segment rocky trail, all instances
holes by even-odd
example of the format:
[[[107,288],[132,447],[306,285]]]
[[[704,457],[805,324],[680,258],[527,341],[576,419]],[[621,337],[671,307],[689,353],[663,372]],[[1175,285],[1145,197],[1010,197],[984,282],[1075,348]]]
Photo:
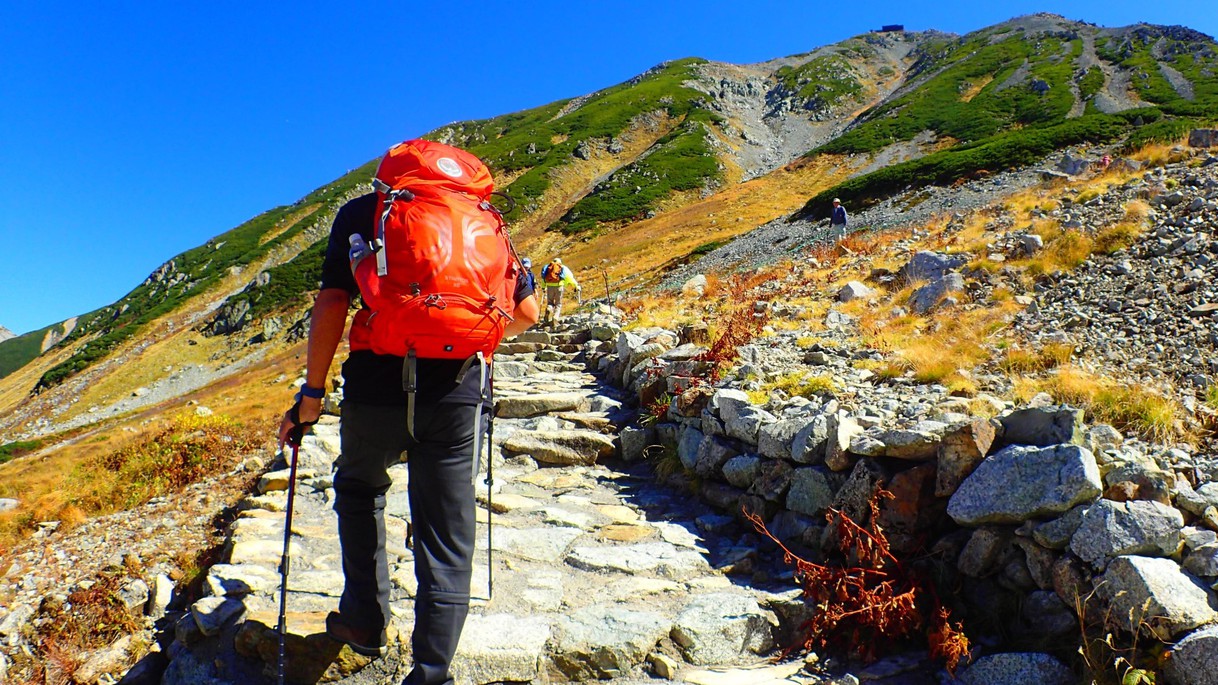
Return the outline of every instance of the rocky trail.
[[[759,569],[754,534],[746,535],[736,519],[655,481],[648,462],[625,463],[612,458],[618,449],[614,433],[634,413],[623,408],[619,391],[602,384],[575,360],[591,333],[585,328],[564,333],[531,332],[506,346],[497,363],[493,485],[488,498],[484,471],[479,476],[478,542],[472,591],[474,599],[454,668],[460,683],[551,683],[586,680],[623,684],[648,682],[739,683],[822,682],[802,672],[803,662],[773,666],[766,657],[783,637],[801,602],[789,579],[772,587],[752,583]],[[207,573],[208,595],[166,622],[165,650],[135,668],[123,682],[162,682],[171,685],[273,682],[278,646],[276,630],[288,471],[280,460],[263,476],[232,526],[226,556]],[[395,619],[387,658],[371,662],[324,636],[324,615],[335,608],[343,583],[330,469],[339,447],[338,417],[330,416],[306,439],[299,454],[288,600],[288,663],[291,682],[398,683],[409,669],[409,643],[415,586],[412,554],[406,544],[408,514],[406,465],[396,466],[386,508]],[[490,565],[485,547],[492,540]]]

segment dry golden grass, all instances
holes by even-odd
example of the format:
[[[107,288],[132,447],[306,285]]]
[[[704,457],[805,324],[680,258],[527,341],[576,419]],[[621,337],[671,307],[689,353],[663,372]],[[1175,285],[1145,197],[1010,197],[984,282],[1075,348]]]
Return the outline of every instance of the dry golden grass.
[[[1072,358],[1074,351],[1073,345],[1062,343],[1052,343],[1036,347],[1014,346],[1008,348],[999,363],[999,368],[1011,375],[1020,375],[1040,372],[1066,365]]]
[[[259,241],[260,245],[266,244],[275,238],[279,236],[297,224],[302,219],[314,211],[319,207],[318,202],[301,207],[295,212],[282,221],[276,224],[274,228],[266,233]]]
[[[993,74],[988,74],[975,80],[967,82],[968,86],[961,94],[959,98],[961,102],[969,102],[987,85],[992,82],[994,78]]]
[[[1109,423],[1120,429],[1134,432],[1145,438],[1156,441],[1182,440],[1190,441],[1195,438],[1184,427],[1182,417],[1186,414],[1177,402],[1147,388],[1126,382],[1120,382],[1101,377],[1072,365],[1064,365],[1041,379],[1022,377],[1016,379],[1016,398],[1025,401],[1038,392],[1047,392],[1057,401],[1081,407],[1096,420]]]
[[[797,163],[745,183],[729,187],[710,197],[622,227],[612,232],[591,238],[587,242],[564,240],[551,234],[538,240],[543,249],[561,250],[564,262],[572,265],[579,277],[604,267],[613,283],[639,283],[659,274],[662,267],[686,256],[699,246],[718,241],[726,241],[798,208],[811,196],[845,178],[854,166],[837,156],[821,156],[811,160]]]

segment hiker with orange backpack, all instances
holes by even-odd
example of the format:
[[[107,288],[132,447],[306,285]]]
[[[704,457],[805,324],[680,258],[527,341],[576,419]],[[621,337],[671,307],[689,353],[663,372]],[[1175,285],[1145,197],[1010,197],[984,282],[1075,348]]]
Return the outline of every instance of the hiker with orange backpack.
[[[548,327],[552,328],[557,324],[561,314],[564,286],[569,285],[574,287],[580,302],[582,305],[582,289],[575,279],[570,268],[564,266],[560,258],[556,257],[542,269],[542,281],[546,291],[546,305],[544,317],[544,322]]]
[[[344,376],[340,453],[333,482],[345,584],[338,608],[326,618],[326,634],[363,655],[386,655],[390,584],[384,525],[385,497],[392,481],[387,471],[406,451],[417,592],[412,640],[413,667],[404,682],[413,685],[452,685],[450,668],[469,607],[475,527],[474,482],[491,400],[491,355],[503,337],[518,334],[537,322],[540,308],[498,210],[491,202],[493,183],[488,169],[474,155],[436,142],[415,140],[392,147],[379,165],[374,182],[375,192],[348,201],[334,219],[310,327],[305,386],[280,427],[280,440],[295,444],[320,414],[324,382],[341,339],[351,298],[361,294],[364,306],[355,316],[349,334],[350,354],[341,367]]]

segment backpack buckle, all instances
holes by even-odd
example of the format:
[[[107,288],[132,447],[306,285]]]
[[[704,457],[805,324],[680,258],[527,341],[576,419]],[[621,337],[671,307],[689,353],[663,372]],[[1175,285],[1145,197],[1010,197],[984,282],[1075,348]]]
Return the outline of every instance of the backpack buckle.
[[[447,304],[439,294],[432,294],[425,297],[424,304],[429,307],[434,307],[443,310],[447,308]]]

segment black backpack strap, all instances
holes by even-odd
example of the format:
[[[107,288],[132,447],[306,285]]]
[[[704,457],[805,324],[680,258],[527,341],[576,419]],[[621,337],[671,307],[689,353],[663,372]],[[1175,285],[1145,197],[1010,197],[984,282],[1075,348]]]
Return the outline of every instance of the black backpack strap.
[[[414,439],[415,404],[417,388],[417,358],[415,350],[411,348],[404,359],[402,375],[403,388],[407,396],[407,431],[409,436]]]

